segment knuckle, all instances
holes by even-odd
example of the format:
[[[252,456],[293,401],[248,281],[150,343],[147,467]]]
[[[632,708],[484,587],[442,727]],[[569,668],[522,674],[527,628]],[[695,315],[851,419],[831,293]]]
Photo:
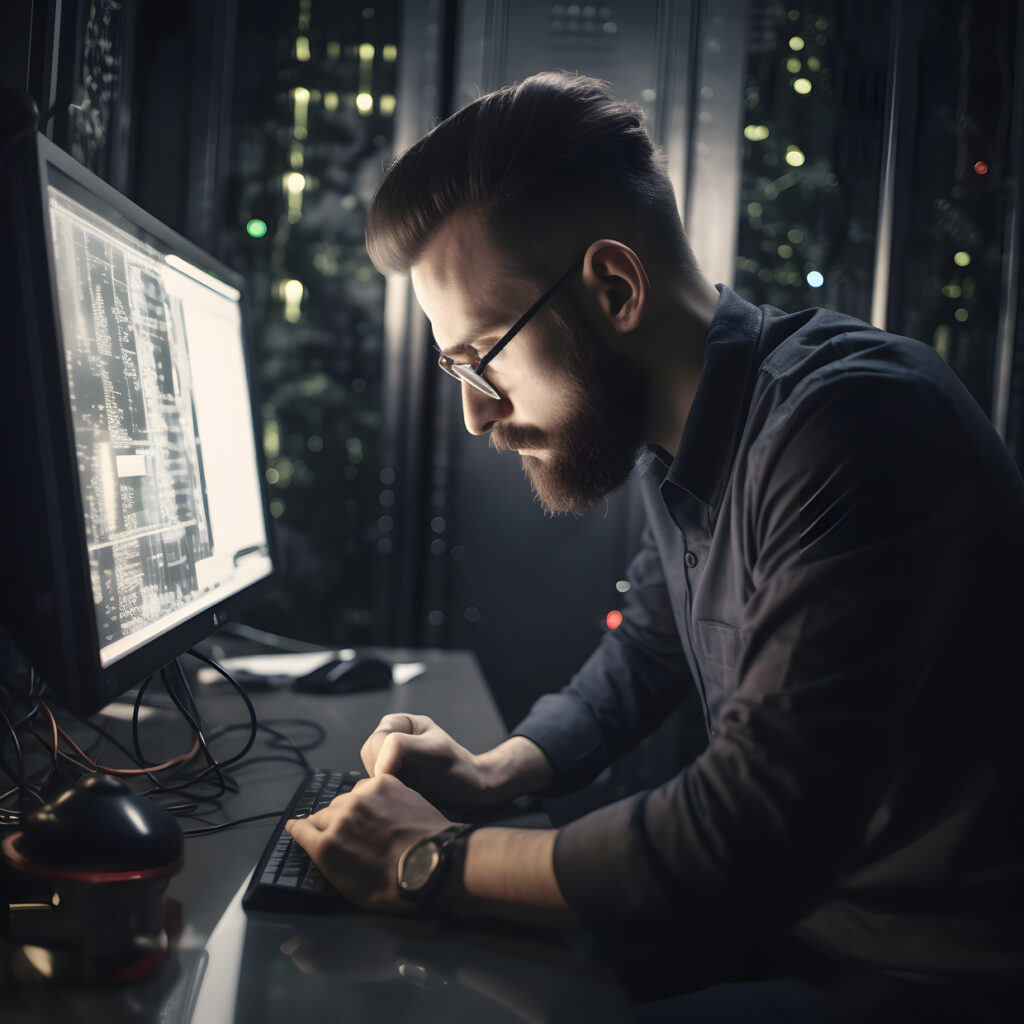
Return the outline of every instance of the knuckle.
[[[394,766],[401,763],[403,752],[406,747],[405,734],[388,734],[381,744],[377,754],[377,762],[380,766],[382,758],[385,765]]]

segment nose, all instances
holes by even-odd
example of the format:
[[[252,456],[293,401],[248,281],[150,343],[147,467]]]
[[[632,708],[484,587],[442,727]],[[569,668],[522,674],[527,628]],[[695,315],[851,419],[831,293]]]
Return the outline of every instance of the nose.
[[[503,396],[496,400],[477,390],[467,383],[462,382],[462,401],[465,425],[468,432],[474,435],[486,434],[500,421],[508,418],[512,411],[511,403]]]

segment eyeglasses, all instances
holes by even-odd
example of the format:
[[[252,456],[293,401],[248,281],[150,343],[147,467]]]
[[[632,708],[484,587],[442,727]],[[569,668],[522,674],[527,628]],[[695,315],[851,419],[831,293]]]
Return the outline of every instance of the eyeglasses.
[[[441,351],[438,361],[439,367],[455,379],[465,382],[475,389],[496,400],[500,400],[501,396],[497,390],[480,375],[491,360],[504,348],[541,308],[561,285],[572,275],[579,265],[579,260],[575,262],[548,290],[544,292],[488,352],[474,363],[457,364],[448,356]]]

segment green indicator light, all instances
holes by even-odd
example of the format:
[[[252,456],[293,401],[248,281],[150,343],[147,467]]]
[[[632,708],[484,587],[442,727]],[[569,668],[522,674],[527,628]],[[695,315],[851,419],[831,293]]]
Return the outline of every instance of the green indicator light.
[[[261,238],[265,236],[268,230],[266,222],[260,219],[255,218],[248,221],[246,227],[247,233],[254,238]]]

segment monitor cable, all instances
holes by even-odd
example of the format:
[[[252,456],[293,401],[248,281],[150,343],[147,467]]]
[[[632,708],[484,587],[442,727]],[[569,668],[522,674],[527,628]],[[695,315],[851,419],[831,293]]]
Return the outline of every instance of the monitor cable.
[[[179,802],[164,805],[168,812],[194,818],[203,803],[219,809],[223,796],[240,792],[240,784],[228,770],[246,758],[246,766],[268,761],[285,761],[310,770],[306,752],[323,744],[324,728],[312,720],[283,718],[260,723],[251,700],[229,671],[201,652],[192,649],[188,653],[217,672],[237,691],[246,706],[248,721],[207,729],[179,658],[141,683],[136,694],[131,714],[132,750],[96,722],[75,717],[76,722],[96,733],[100,746],[109,741],[133,767],[114,767],[88,752],[58,721],[43,695],[46,686],[31,666],[25,680],[16,686],[5,677],[0,681],[8,694],[6,710],[0,707],[1,723],[15,754],[16,765],[9,764],[6,739],[0,746],[0,769],[14,782],[14,788],[0,796],[0,827],[17,825],[21,811],[2,805],[16,792],[23,802],[26,794],[41,803],[46,801],[41,791],[61,769],[71,765],[79,772],[101,772],[122,778],[145,777],[153,784],[143,795],[154,797],[175,795]],[[149,761],[143,750],[139,718],[145,694],[158,674],[173,706],[188,725],[193,738],[189,749],[159,763]],[[19,730],[26,728],[46,751],[49,760],[41,776],[28,780]],[[186,830],[186,836],[204,836],[252,821],[281,816],[280,810]],[[211,745],[241,729],[249,733],[241,748],[225,759],[217,758]],[[205,768],[173,783],[166,775],[180,772],[198,756],[206,760]],[[279,727],[302,726],[313,728],[313,737],[299,743]],[[268,735],[271,753],[250,756],[258,734]],[[213,793],[199,794],[191,791],[198,785],[215,787]],[[12,718],[11,712],[16,701],[29,705]]]

